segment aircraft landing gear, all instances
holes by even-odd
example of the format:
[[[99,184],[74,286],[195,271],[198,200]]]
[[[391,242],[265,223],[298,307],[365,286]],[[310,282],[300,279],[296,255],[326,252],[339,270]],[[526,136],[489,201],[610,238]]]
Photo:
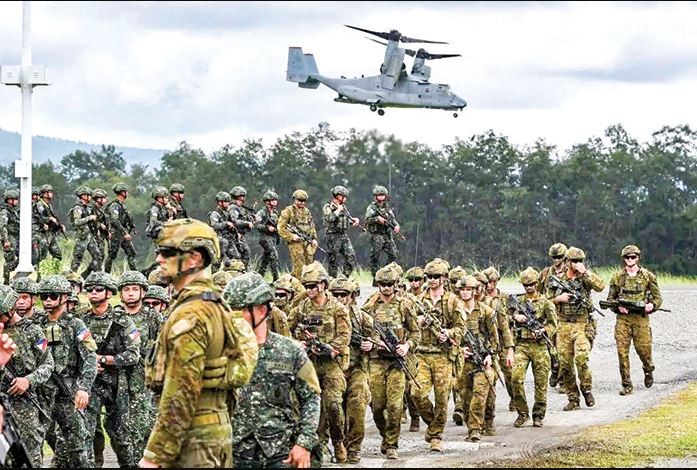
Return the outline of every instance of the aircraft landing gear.
[[[380,109],[376,112],[378,112],[378,115],[383,116],[385,113],[384,109]]]
[[[371,106],[370,104],[370,111],[375,112],[377,109],[376,105],[372,104]]]
[[[454,112],[453,115],[454,118],[457,118],[458,117],[458,113],[456,112]]]

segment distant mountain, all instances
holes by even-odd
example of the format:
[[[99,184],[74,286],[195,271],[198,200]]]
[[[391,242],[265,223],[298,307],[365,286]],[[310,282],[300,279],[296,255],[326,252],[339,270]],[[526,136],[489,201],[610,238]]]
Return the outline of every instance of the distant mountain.
[[[57,165],[64,156],[78,150],[88,151],[93,150],[100,150],[102,144],[92,144],[34,135],[33,140],[33,162],[42,163],[50,160]],[[116,150],[121,153],[129,166],[134,163],[146,164],[151,168],[159,166],[161,157],[168,150],[156,149],[147,149],[116,146]],[[0,129],[0,165],[5,166],[21,158],[21,134]],[[103,145],[116,145],[106,143]]]

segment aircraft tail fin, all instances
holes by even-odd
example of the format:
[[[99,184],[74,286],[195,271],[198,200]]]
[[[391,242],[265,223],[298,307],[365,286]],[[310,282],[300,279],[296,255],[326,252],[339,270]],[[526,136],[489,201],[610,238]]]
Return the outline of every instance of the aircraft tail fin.
[[[300,47],[289,47],[288,56],[287,75],[286,80],[297,83],[299,87],[316,89],[320,83],[315,77],[319,74],[313,54],[304,54]]]

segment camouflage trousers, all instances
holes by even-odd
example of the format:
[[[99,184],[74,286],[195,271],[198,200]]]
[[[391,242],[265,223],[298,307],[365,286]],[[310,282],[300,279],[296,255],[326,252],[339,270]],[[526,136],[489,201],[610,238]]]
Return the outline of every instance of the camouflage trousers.
[[[328,274],[332,277],[336,277],[339,269],[338,255],[342,256],[344,261],[341,271],[348,278],[353,271],[356,261],[355,252],[347,233],[328,233],[325,238],[325,242],[327,247]]]
[[[391,234],[381,235],[383,234],[372,233],[370,237],[370,259],[371,271],[374,279],[375,274],[381,267],[379,260],[380,254],[383,250],[387,255],[387,259],[383,266],[397,260],[398,253],[396,245]]]
[[[460,398],[461,402],[458,407],[464,410],[464,415],[469,431],[476,430],[482,430],[485,419],[485,415],[490,395],[495,396],[492,391],[495,386],[495,372],[493,367],[488,367],[483,371],[481,370],[470,361],[466,361],[461,374],[458,380],[457,387],[460,392]]]
[[[592,386],[592,377],[589,364],[590,343],[586,335],[586,326],[587,322],[583,321],[574,323],[570,322],[560,321],[557,333],[557,348],[559,360],[559,377],[570,402],[580,402],[579,384],[581,392],[591,391]],[[578,374],[578,385],[576,378],[576,370]]]
[[[535,401],[533,406],[532,413],[532,417],[544,418],[546,413],[548,381],[551,366],[549,352],[544,342],[529,342],[518,339],[515,349],[515,356],[512,374],[514,398],[514,405],[519,415],[529,415],[529,408],[527,403],[524,385],[528,365],[531,365],[534,381],[534,397]]]
[[[18,427],[17,431],[20,439],[26,450],[33,467],[37,468],[43,466],[42,459],[42,452],[45,429],[40,420],[40,413],[37,407],[24,395],[18,396],[8,396],[6,403],[11,412]]]
[[[212,264],[212,272],[216,272],[221,268],[221,264],[225,267],[229,266],[232,259],[241,259],[234,239],[234,234],[230,236],[226,235],[219,235],[219,239],[221,254],[220,260]]]
[[[406,414],[407,410],[410,418],[418,421],[420,418],[418,407],[415,402],[411,395],[411,391],[412,385],[410,381],[406,381],[405,385],[404,408],[403,413]]]
[[[279,277],[279,259],[276,244],[276,238],[267,236],[261,235],[259,239],[259,243],[262,249],[262,254],[259,266],[257,272],[263,277],[266,271],[269,267],[274,281]]]
[[[104,266],[104,272],[111,273],[113,263],[118,255],[119,248],[122,248],[126,256],[127,262],[130,270],[137,270],[136,265],[136,254],[134,246],[131,240],[127,240],[123,237],[120,237],[113,233],[108,246],[108,254]]]
[[[236,248],[239,255],[239,259],[244,263],[246,269],[249,269],[250,264],[251,252],[250,248],[245,236],[242,235],[237,237],[236,242]]]
[[[505,381],[504,385],[506,389],[508,395],[511,400],[513,399],[512,374],[512,367],[508,367],[506,363],[507,349],[503,349],[498,352],[498,364],[502,374]]]
[[[366,411],[370,398],[367,367],[361,365],[357,365],[348,369],[345,374],[347,386],[343,399],[344,414],[346,422],[344,443],[348,452],[354,452],[359,453],[365,436],[365,421]]]
[[[648,316],[632,314],[616,314],[615,337],[619,362],[619,371],[623,387],[632,387],[630,372],[629,354],[632,341],[634,342],[634,347],[642,363],[644,372],[652,372],[655,368],[652,359],[652,331]]]
[[[460,353],[456,354],[455,360],[453,364],[453,377],[452,396],[454,408],[454,413],[459,413],[464,415],[464,411],[462,408],[462,400],[461,400],[459,387],[457,385],[464,367],[464,361],[465,363],[464,355],[460,349]]]
[[[47,232],[39,231],[32,234],[32,262],[36,268],[40,262],[49,254],[56,259],[62,260],[62,253],[57,241],[57,236],[55,232]]]
[[[54,452],[52,467],[65,468],[93,467],[94,463],[90,458],[90,452],[85,448],[88,441],[88,433],[84,417],[75,410],[74,397],[70,396],[57,395],[49,398],[50,407],[45,407],[45,411],[52,410],[49,414],[54,424],[55,440],[46,439]]]
[[[347,385],[344,373],[336,362],[332,360],[322,359],[315,359],[313,362],[319,380],[321,391],[321,407],[318,431],[320,442],[326,442],[326,436],[328,430],[332,441],[335,446],[344,441],[345,418],[342,404]]]
[[[128,417],[126,425],[131,437],[134,458],[131,463],[131,466],[137,467],[138,462],[142,456],[149,437],[155,422],[156,413],[153,409],[153,392],[145,387],[144,389],[138,392],[131,392],[128,411]]]
[[[9,236],[10,246],[4,253],[4,265],[3,269],[4,283],[5,285],[9,285],[9,277],[10,273],[16,269],[19,263],[19,259],[18,255],[19,251],[19,241],[18,237],[11,235]]]
[[[371,407],[373,419],[382,439],[382,445],[385,449],[398,448],[398,443],[401,426],[401,414],[403,410],[403,401],[405,386],[405,373],[397,367],[395,362],[389,359],[371,358],[369,364],[369,380],[371,396]]]
[[[417,358],[418,362],[416,380],[420,387],[411,387],[411,394],[419,410],[420,416],[428,426],[425,436],[427,442],[434,438],[441,439],[446,422],[448,402],[452,385],[453,371],[453,364],[446,353],[418,353]],[[429,398],[432,388],[434,392],[435,404]]]
[[[288,249],[292,266],[291,275],[299,279],[300,279],[303,266],[313,263],[314,255],[316,251],[316,247],[308,243],[302,242],[292,242],[288,244]]]
[[[91,271],[101,271],[104,259],[103,246],[99,244],[98,239],[90,234],[84,234],[75,237],[75,245],[71,262],[70,269],[73,272],[77,273],[83,259],[85,251],[89,252],[91,256],[91,260],[85,271],[88,276]]]
[[[128,393],[109,392],[105,387],[100,387],[97,382],[93,387],[85,414],[85,422],[87,433],[85,446],[91,461],[96,461],[94,450],[95,431],[100,420],[100,413],[103,404],[106,411],[105,430],[109,437],[111,446],[115,453],[120,467],[128,466],[139,460],[142,455],[135,456],[131,437],[131,431],[128,427]]]

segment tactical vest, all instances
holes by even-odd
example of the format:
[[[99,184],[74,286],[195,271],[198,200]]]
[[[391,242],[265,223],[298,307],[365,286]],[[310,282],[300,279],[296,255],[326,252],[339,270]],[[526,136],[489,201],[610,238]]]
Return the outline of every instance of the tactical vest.
[[[544,342],[543,338],[535,339],[533,334],[529,329],[524,327],[517,322],[513,320],[516,341],[521,340],[524,342]],[[535,317],[543,326],[546,325],[547,321],[546,315],[544,311],[544,298],[540,298],[536,299],[530,300],[535,310]],[[522,305],[526,300],[525,295],[518,295],[517,297]]]
[[[443,295],[436,305],[440,304],[440,307],[432,306],[432,302],[427,289],[419,299],[424,309],[428,309],[430,314],[440,321],[442,328],[453,328],[453,317],[457,299],[456,295],[450,292],[444,292]],[[425,327],[421,329],[421,340],[419,344],[416,348],[416,352],[427,353],[451,353],[452,348],[448,348],[447,344],[439,341],[436,335],[428,328]],[[452,359],[455,359],[456,354],[452,354]]]
[[[17,377],[22,377],[27,375],[36,370],[38,366],[39,359],[43,354],[43,349],[41,349],[41,345],[37,345],[29,330],[32,324],[29,320],[24,319],[13,325],[7,323],[4,332],[8,334],[16,344],[16,352],[12,356],[10,364],[14,367]]]
[[[374,303],[371,310],[371,315],[375,323],[381,325],[384,329],[391,328],[401,343],[406,339],[406,333],[404,325],[406,321],[406,318],[401,311],[401,300],[395,297],[389,303],[385,303],[378,299]],[[370,352],[370,359],[385,358],[393,357],[386,351],[374,347]]]
[[[350,220],[348,216],[345,211],[342,211],[340,215],[334,220],[330,222],[325,219],[326,223],[326,233],[328,234],[332,233],[341,234],[346,233],[350,223]],[[334,201],[330,201],[325,205],[324,212],[329,212],[329,215],[333,215],[336,210],[338,206]]]
[[[634,277],[628,275],[627,270],[622,270],[618,280],[618,297],[622,299],[634,302],[643,302],[647,301],[647,294],[649,290],[648,286],[651,278],[650,272],[644,268],[641,268]]]

